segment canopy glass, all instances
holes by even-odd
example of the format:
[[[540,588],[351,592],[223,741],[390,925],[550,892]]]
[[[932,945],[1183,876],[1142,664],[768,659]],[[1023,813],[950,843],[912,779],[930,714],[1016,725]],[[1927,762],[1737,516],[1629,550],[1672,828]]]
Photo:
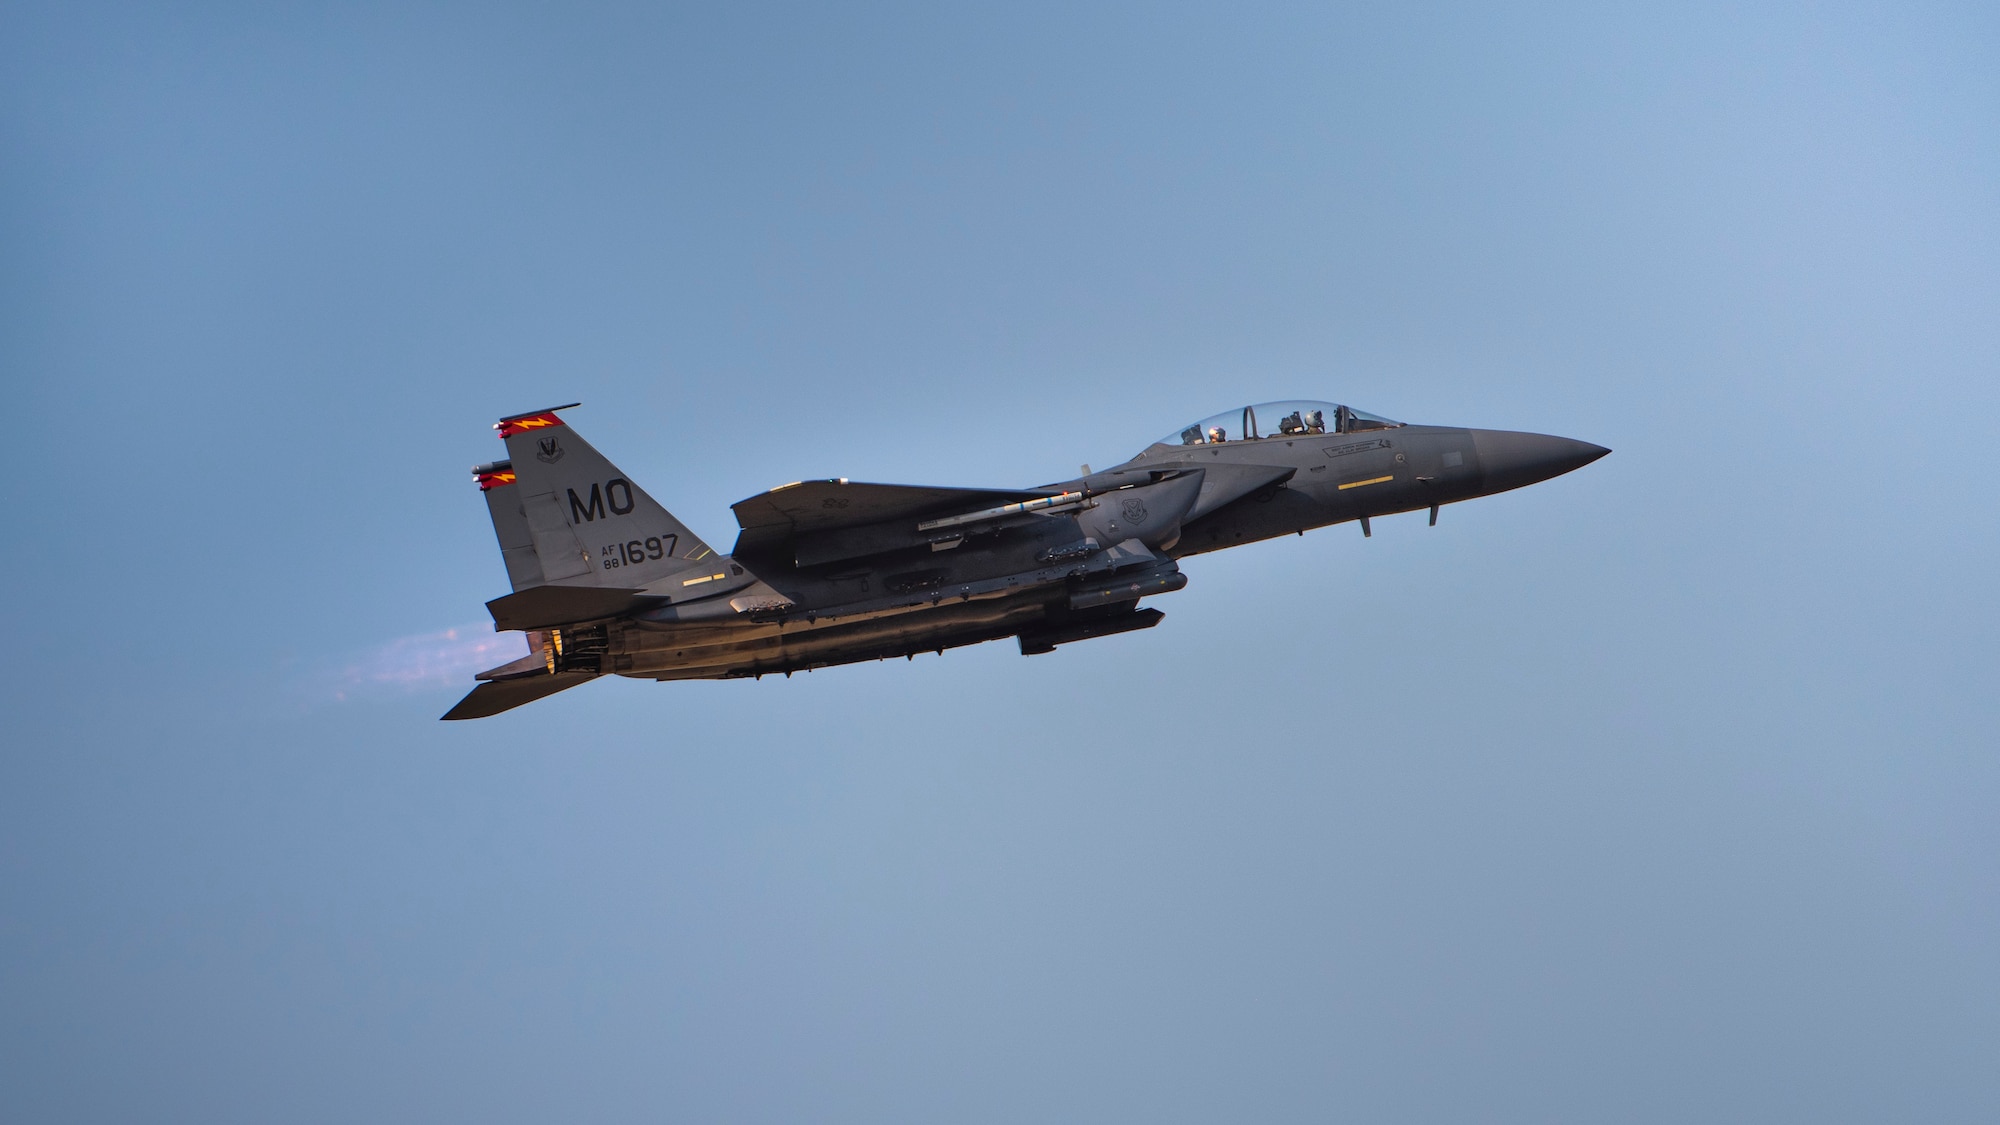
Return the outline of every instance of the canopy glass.
[[[1190,425],[1163,439],[1159,444],[1176,445],[1200,445],[1249,440],[1286,439],[1306,436],[1356,432],[1399,427],[1401,423],[1330,402],[1295,400],[1259,404],[1224,412]]]

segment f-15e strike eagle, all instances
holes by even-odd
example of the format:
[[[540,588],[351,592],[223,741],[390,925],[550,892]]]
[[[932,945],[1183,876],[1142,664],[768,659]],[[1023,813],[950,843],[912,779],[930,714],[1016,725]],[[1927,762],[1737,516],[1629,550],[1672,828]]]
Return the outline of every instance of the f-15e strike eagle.
[[[741,531],[730,555],[719,555],[567,425],[558,407],[502,419],[496,426],[510,459],[476,467],[514,592],[487,603],[497,630],[525,631],[531,655],[477,675],[481,683],[443,718],[487,717],[605,675],[660,680],[754,677],[915,654],[1011,637],[1028,656],[1071,642],[1153,627],[1164,615],[1138,601],[1186,586],[1179,558],[1352,520],[1370,535],[1370,517],[1429,508],[1433,525],[1441,505],[1525,486],[1579,468],[1610,451],[1584,442],[1538,434],[1402,424],[1333,403],[1298,401],[1245,406],[1185,427],[1113,468],[1036,489],[972,489],[814,480],[778,487],[733,505]]]

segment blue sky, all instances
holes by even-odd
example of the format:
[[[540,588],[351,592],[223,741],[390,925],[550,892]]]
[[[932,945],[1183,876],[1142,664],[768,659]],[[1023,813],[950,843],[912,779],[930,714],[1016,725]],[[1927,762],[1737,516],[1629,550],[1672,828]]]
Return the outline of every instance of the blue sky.
[[[808,1120],[1985,1121],[2000,1111],[1995,596],[2000,534],[1982,467],[1999,437],[2000,24],[1981,6],[1303,7],[709,8],[7,5],[0,47],[0,346],[21,496],[0,534],[10,628],[0,695],[0,1116],[22,1120]],[[758,683],[595,684],[493,720],[441,725],[504,576],[468,465],[496,457],[495,416],[580,399],[571,422],[709,541],[730,542],[729,502],[801,477],[1018,487],[1067,477],[1230,405],[1323,397],[1405,420],[1562,433],[1617,450],[1571,477],[1448,509],[1200,557],[1160,628],[1023,660],[1010,643]]]

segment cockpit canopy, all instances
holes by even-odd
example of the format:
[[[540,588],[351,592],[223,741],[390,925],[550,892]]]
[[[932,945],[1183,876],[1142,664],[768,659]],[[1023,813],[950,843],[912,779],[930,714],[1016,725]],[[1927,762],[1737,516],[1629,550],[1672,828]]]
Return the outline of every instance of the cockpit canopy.
[[[1365,431],[1399,427],[1401,423],[1329,402],[1296,400],[1258,404],[1218,414],[1191,425],[1161,440],[1160,445],[1198,445]]]

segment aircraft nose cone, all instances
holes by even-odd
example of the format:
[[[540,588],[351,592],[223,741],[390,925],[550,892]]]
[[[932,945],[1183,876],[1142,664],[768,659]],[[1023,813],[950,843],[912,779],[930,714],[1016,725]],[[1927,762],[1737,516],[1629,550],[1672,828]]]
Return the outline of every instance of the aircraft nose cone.
[[[1586,442],[1561,437],[1523,432],[1474,430],[1474,442],[1480,465],[1485,475],[1485,487],[1488,492],[1498,492],[1539,482],[1577,469],[1609,453],[1609,449]]]

